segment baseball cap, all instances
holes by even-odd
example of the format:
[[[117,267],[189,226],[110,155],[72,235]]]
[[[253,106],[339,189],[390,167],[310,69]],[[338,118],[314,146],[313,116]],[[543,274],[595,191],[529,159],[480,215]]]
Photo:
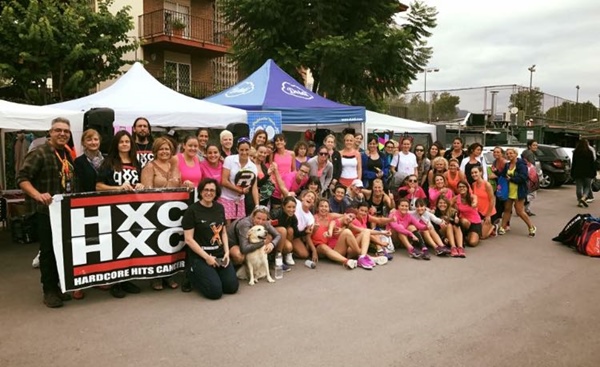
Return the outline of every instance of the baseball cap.
[[[357,187],[362,188],[364,187],[363,182],[359,179],[355,179],[352,183],[353,186]]]

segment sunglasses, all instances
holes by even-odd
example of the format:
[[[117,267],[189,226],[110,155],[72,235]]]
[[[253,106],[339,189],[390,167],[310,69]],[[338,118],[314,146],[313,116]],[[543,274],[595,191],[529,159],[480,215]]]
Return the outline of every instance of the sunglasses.
[[[206,189],[206,188],[201,191],[205,192],[210,193],[215,193],[216,191],[216,189]]]
[[[417,149],[414,151],[419,152],[424,152],[424,150],[422,149]]]
[[[319,152],[319,155],[322,156],[327,156],[330,154],[327,152]]]
[[[244,143],[249,143],[252,141],[247,137],[242,137],[238,139],[237,144]]]
[[[411,179],[407,181],[410,183],[415,183],[418,181],[414,179]]]

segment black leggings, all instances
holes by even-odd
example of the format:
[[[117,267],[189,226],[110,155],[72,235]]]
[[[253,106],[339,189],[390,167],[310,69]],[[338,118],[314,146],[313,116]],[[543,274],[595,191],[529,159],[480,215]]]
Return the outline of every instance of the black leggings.
[[[199,291],[204,296],[209,299],[218,299],[222,297],[223,293],[228,294],[233,294],[237,292],[239,287],[239,282],[237,278],[235,270],[231,262],[225,268],[221,267],[212,267],[207,264],[206,261],[196,256],[191,256],[190,260],[190,267],[188,277],[193,288]]]
[[[414,247],[420,246],[418,247],[422,248],[426,247],[425,242],[420,232],[419,231],[415,231],[411,233],[417,237],[418,240],[415,241],[414,239],[412,242]]]

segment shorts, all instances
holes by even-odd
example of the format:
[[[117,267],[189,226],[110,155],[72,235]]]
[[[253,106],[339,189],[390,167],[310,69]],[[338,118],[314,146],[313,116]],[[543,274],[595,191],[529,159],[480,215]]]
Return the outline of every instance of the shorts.
[[[225,218],[228,220],[243,218],[246,216],[245,205],[244,200],[237,201],[233,200],[229,200],[222,197],[218,199],[218,202],[222,204],[224,208],[225,214]]]
[[[482,223],[471,223],[470,227],[465,231],[465,235],[466,234],[473,232],[477,233],[481,238],[482,234]]]

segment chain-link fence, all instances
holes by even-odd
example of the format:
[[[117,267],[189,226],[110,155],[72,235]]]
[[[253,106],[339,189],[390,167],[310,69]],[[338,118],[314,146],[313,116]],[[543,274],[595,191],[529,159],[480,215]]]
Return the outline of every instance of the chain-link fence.
[[[422,122],[448,122],[465,117],[468,112],[490,115],[494,114],[493,121],[511,121],[519,125],[524,124],[531,119],[534,124],[555,124],[563,125],[593,123],[600,120],[600,110],[591,102],[578,102],[549,94],[539,90],[517,85],[495,85],[488,86],[412,92],[408,92],[395,99],[390,100],[390,114]]]

